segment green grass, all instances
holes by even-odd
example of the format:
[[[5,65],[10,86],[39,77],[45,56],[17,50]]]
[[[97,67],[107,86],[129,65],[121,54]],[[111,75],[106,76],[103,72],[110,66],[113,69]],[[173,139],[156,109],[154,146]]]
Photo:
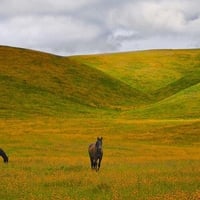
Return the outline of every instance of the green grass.
[[[119,114],[116,112],[122,110],[130,111],[133,118],[178,118],[182,117],[199,118],[199,101],[198,84],[200,80],[199,68],[200,64],[200,50],[170,50],[150,51],[132,52],[128,53],[67,57],[61,57],[45,53],[22,49],[1,46],[0,49],[0,64],[1,104],[1,117],[7,116],[7,117],[45,116],[67,116],[87,114],[92,115],[95,113],[99,114],[106,113]],[[192,105],[190,109],[186,109],[187,105],[191,101]],[[181,108],[173,109],[176,105],[181,105]],[[183,94],[185,89],[187,94]],[[198,89],[194,90],[195,86]],[[181,101],[184,101],[182,105]]]
[[[170,97],[163,100],[140,109],[129,111],[123,114],[125,116],[133,118],[149,119],[147,118],[154,119],[194,119],[199,118],[200,108],[200,84],[196,84],[196,85],[190,87],[184,90],[182,90],[174,95],[170,96]]]
[[[122,107],[131,106],[133,104],[144,104],[148,99],[146,95],[141,92],[110,76],[96,69],[77,63],[66,58],[38,52],[4,47],[0,47],[0,54],[1,94],[4,98],[1,102],[1,107],[8,113],[12,116],[13,106],[18,107],[18,102],[29,107],[26,107],[35,114],[32,107],[43,107],[49,107],[43,103],[46,99],[50,99],[50,104],[59,105],[54,108],[51,107],[45,112],[40,113],[48,116],[51,109],[55,110],[64,107],[63,113],[70,111],[70,106],[67,104],[72,104],[74,108],[79,108],[81,104],[84,110],[85,109],[94,111],[94,108],[118,109]],[[25,115],[27,113],[27,109],[21,109],[21,115]],[[14,94],[14,99],[8,95]],[[31,105],[27,105],[27,101],[29,101]],[[37,98],[33,98],[35,94]],[[77,113],[79,113],[79,109],[77,109]],[[66,105],[63,106],[63,101]]]
[[[194,199],[198,197],[200,183],[199,176],[199,155],[200,151],[199,146],[200,142],[199,137],[199,121],[187,120],[173,121],[161,120],[151,121],[147,120],[135,121],[131,120],[81,119],[73,119],[39,118],[41,119],[13,120],[0,120],[1,135],[1,145],[9,155],[10,161],[7,165],[0,163],[0,173],[1,177],[0,194],[0,199],[78,199],[157,199],[186,199],[189,197]],[[98,173],[91,171],[87,149],[88,145],[95,140],[97,135],[102,135],[104,138],[104,156],[101,168]]]
[[[80,116],[85,114],[89,114],[93,109],[93,112],[101,113],[103,112],[93,108],[89,108],[88,106],[72,101],[68,98],[66,98],[61,95],[56,95],[50,92],[42,87],[27,84],[22,81],[12,78],[8,76],[4,76],[0,75],[0,85],[2,86],[1,91],[1,103],[0,118],[8,118],[12,117],[17,118],[25,118],[33,116],[63,116],[68,117],[66,116],[73,117]]]
[[[200,49],[195,49],[193,50],[157,50],[133,52],[114,54],[108,54],[84,56],[79,56],[71,57],[70,59],[83,63],[91,67],[97,68],[136,89],[146,94],[150,100],[141,106],[134,105],[136,106],[133,108],[128,108],[128,117],[140,119],[141,118],[165,119],[166,118],[170,119],[183,118],[199,118],[200,108],[200,94],[199,90],[200,76]]]
[[[200,82],[200,66],[199,68],[189,73],[178,80],[173,82],[170,84],[153,92],[152,94],[157,100],[161,100],[176,94],[181,91],[186,89],[191,87],[192,92],[193,91],[192,87],[199,84]]]
[[[81,63],[84,63],[88,65],[101,70],[111,75],[128,84],[132,87],[142,91],[146,93],[151,93],[168,85],[197,70],[199,71],[200,61],[200,52],[199,48],[194,50],[159,50],[143,51],[122,53],[110,54],[95,55],[85,56],[77,56],[69,58],[73,60],[77,60]]]
[[[7,200],[24,199],[51,200],[88,200],[92,199],[119,200],[126,199],[145,200],[172,199],[183,200],[200,198],[200,156],[200,136],[200,81],[199,77],[200,57],[200,50],[160,50],[84,56],[62,57],[30,50],[0,46],[0,147],[5,150],[9,157],[9,164],[0,163],[0,199]],[[91,171],[87,149],[88,145],[96,140],[97,136],[103,136],[104,155],[101,168],[98,173]]]

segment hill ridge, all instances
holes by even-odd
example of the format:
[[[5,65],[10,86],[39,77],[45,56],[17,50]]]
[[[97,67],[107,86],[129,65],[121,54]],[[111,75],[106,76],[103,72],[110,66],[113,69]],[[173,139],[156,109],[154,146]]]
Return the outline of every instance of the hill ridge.
[[[167,98],[176,94],[181,91],[191,87],[200,83],[200,70],[192,73],[187,74],[187,75],[180,78],[180,79],[173,82],[168,85],[153,92],[151,95],[154,96],[157,101],[159,101]]]
[[[5,109],[3,113],[8,112],[12,113],[14,107],[20,109],[20,105],[19,102],[22,101],[21,106],[22,112],[27,112],[27,108],[23,111],[23,107],[30,106],[30,110],[34,111],[34,106],[46,106],[46,110],[56,109],[55,108],[52,101],[53,99],[52,95],[53,95],[61,99],[53,103],[57,104],[61,102],[57,109],[61,110],[63,105],[63,112],[67,112],[69,103],[70,100],[74,107],[74,112],[80,113],[79,109],[76,110],[76,104],[83,105],[85,111],[86,106],[89,113],[89,107],[107,109],[122,109],[129,106],[134,107],[139,104],[142,104],[146,102],[147,96],[135,89],[97,69],[81,64],[75,62],[66,57],[60,57],[49,54],[28,50],[8,47],[0,47],[0,69],[1,97],[1,108]],[[11,94],[15,95],[14,98],[9,95]],[[47,97],[49,97],[49,102],[45,102],[44,100],[48,101]],[[25,95],[27,99],[24,98]]]
[[[159,108],[163,109],[162,105],[167,105],[169,111],[175,112],[173,105],[180,103],[172,101],[180,101],[185,96],[178,94],[187,89],[187,102],[193,102],[193,106],[191,111],[186,111],[185,117],[190,116],[194,113],[197,118],[196,110],[199,110],[199,97],[196,93],[200,79],[200,49],[196,50],[164,50],[160,51],[156,50],[111,54],[66,57],[20,48],[16,48],[0,46],[0,92],[1,96],[0,103],[0,117],[49,115],[64,116],[75,116],[81,113],[85,115],[89,113],[95,114],[105,112],[112,114],[130,110],[130,117],[134,115],[142,118],[142,115],[146,115],[147,110],[151,108],[152,117],[156,116],[158,117],[156,109]],[[178,113],[172,116],[180,116]],[[188,95],[191,94],[191,99]],[[162,104],[163,101],[167,103]]]

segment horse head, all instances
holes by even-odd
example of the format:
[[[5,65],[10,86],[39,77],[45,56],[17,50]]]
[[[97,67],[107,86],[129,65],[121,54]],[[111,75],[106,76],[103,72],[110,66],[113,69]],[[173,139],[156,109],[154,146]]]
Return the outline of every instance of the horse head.
[[[102,152],[102,142],[103,138],[102,137],[100,138],[98,137],[95,145],[98,153]]]

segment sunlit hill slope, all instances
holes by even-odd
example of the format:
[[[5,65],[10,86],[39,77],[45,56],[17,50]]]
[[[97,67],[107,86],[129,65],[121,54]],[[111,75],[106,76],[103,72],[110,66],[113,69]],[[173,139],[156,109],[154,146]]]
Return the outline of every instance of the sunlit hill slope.
[[[124,53],[97,55],[84,56],[62,57],[50,54],[24,49],[0,46],[0,117],[52,116],[75,117],[79,115],[108,113],[113,114],[119,114],[125,117],[138,118],[199,118],[200,109],[200,50],[165,50],[145,51]]]

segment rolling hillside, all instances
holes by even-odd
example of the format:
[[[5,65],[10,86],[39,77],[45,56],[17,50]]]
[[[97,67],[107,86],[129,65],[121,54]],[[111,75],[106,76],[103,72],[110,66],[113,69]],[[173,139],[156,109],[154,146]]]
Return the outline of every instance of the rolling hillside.
[[[199,86],[200,80],[200,49],[192,49],[190,50],[154,50],[133,52],[110,54],[95,55],[71,57],[72,60],[76,60],[87,65],[98,69],[112,76],[134,88],[136,88],[150,96],[151,102],[145,106],[128,111],[124,113],[126,117],[135,118],[163,118],[200,118],[200,90]]]
[[[199,187],[200,183],[199,174],[200,158],[200,139],[199,135],[200,129],[200,50],[173,50],[147,51],[100,55],[62,57],[40,52],[10,47],[0,46],[0,148],[4,149],[9,158],[9,164],[0,163],[1,180],[0,189],[0,199],[8,200],[23,199],[51,200],[60,199],[88,199],[116,199],[120,200],[133,199],[137,200],[146,199],[199,199],[200,193]],[[89,144],[96,141],[97,136],[103,136],[103,148],[104,154],[100,170],[98,173],[90,169],[90,162],[87,149]]]
[[[50,54],[24,49],[0,46],[0,117],[52,116],[71,116],[75,117],[80,114],[101,114],[105,112],[110,113],[123,111],[122,115],[135,118],[188,118],[199,118],[200,114],[200,96],[199,92],[200,74],[200,50],[161,50],[122,53],[84,56],[62,57]]]
[[[185,89],[184,89],[174,95],[170,96],[170,97],[153,104],[149,105],[144,108],[135,110],[128,111],[125,115],[126,117],[145,119],[173,119],[177,118],[182,119],[196,119],[200,117],[200,83]]]
[[[67,58],[34,51],[16,48],[4,47],[0,47],[0,59],[1,105],[1,117],[8,116],[44,115],[74,115],[81,113],[96,112],[97,108],[114,109],[123,109],[123,107],[135,107],[136,105],[145,104],[149,99],[144,93],[139,91],[103,72],[99,70],[71,60]]]
[[[156,50],[142,51],[122,53],[111,54],[93,55],[85,56],[71,57],[72,60],[79,60],[79,62],[95,68],[99,69],[104,72],[111,75],[129,85],[134,88],[136,88],[141,91],[154,95],[162,96],[162,94],[158,95],[165,87],[165,90],[168,85],[172,85],[180,80],[180,84],[175,84],[174,88],[178,86],[180,90],[185,88],[185,86],[180,86],[185,83],[183,79],[187,79],[188,83],[188,87],[199,82],[200,64],[200,49],[196,49],[192,50]],[[194,82],[194,75],[196,80]],[[189,82],[191,77],[191,83]]]

